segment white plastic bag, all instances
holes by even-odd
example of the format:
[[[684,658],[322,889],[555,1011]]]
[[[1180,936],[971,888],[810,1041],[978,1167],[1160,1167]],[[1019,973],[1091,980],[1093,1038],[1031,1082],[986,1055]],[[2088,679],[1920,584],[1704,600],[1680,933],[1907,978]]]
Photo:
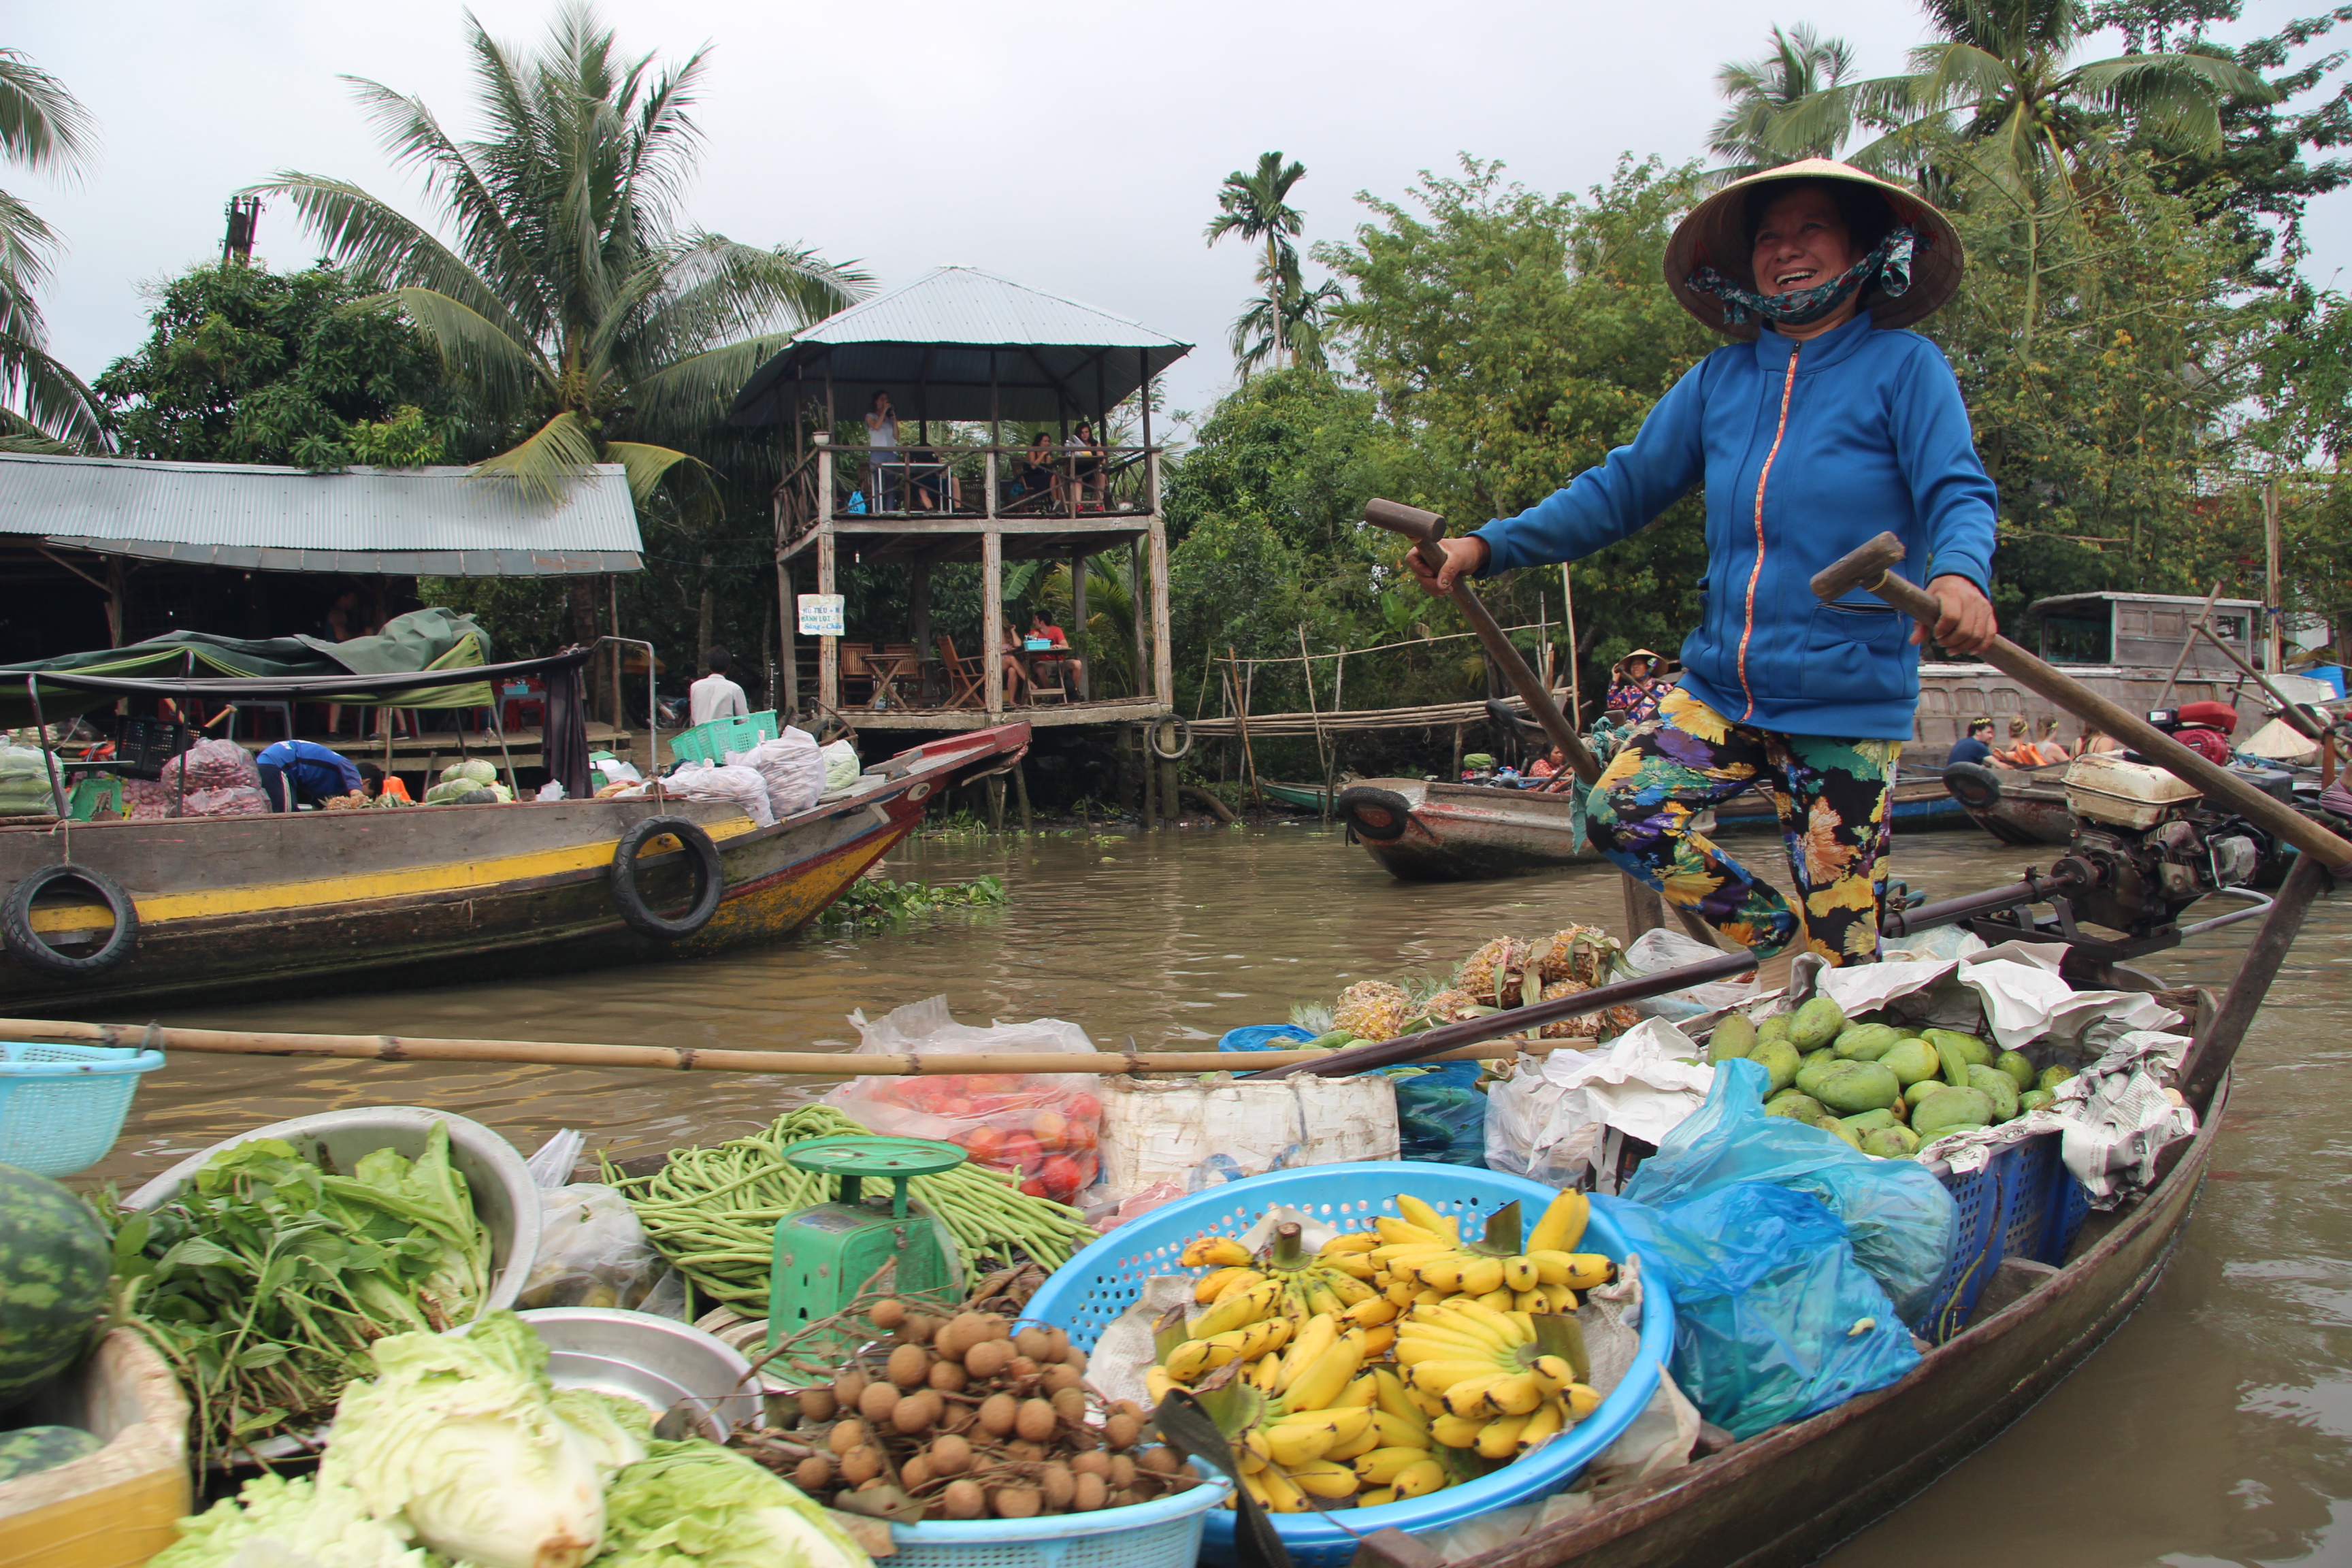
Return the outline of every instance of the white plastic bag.
[[[1103,1182],[1109,1195],[1122,1200],[1161,1181],[1179,1181],[1189,1192],[1275,1170],[1308,1165],[1398,1159],[1400,1143],[1395,1080],[1378,1073],[1347,1078],[1321,1078],[1304,1074],[1283,1079],[1229,1079],[1222,1073],[1206,1080],[1109,1079],[1103,1089]]]
[[[1664,1019],[1651,1018],[1593,1051],[1557,1049],[1545,1058],[1520,1057],[1510,1079],[1488,1087],[1485,1151],[1488,1167],[1563,1187],[1579,1184],[1590,1172],[1610,1174],[1616,1163],[1603,1156],[1603,1139],[1611,1130],[1654,1145],[1702,1103],[1714,1080],[1714,1068],[1700,1060],[1697,1045]]]
[[[741,807],[758,827],[772,826],[776,816],[770,801],[767,781],[756,771],[744,765],[687,764],[662,781],[666,794],[677,798],[733,804]]]
[[[1644,933],[1627,948],[1616,966],[1620,975],[1639,977],[1720,957],[1722,950],[1685,934],[1660,927]],[[1732,981],[1707,983],[1634,1002],[1636,1011],[1647,1016],[1681,1020],[1744,1003],[1758,994],[1752,974]]]
[[[779,819],[809,808],[826,789],[827,763],[812,734],[788,725],[777,738],[763,742],[746,752],[727,754],[728,763],[747,765],[759,773],[766,782],[772,811]]]
[[[862,773],[863,766],[853,743],[842,739],[822,748],[824,768],[824,793],[828,795],[850,788]]]
[[[650,1289],[661,1263],[630,1203],[607,1184],[581,1183],[542,1191],[540,1245],[518,1300],[519,1307],[579,1306],[635,1308]]]

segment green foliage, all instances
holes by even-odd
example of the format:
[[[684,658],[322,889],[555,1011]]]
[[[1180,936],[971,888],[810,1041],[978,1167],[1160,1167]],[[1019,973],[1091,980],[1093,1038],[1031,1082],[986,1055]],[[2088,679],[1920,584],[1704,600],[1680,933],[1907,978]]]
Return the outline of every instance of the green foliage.
[[[853,925],[887,923],[948,908],[995,908],[1006,904],[1010,898],[1001,879],[986,874],[969,882],[930,884],[913,879],[902,882],[878,877],[861,878],[818,915],[816,924],[829,931]]]
[[[342,272],[323,266],[290,275],[235,264],[195,268],[167,283],[152,313],[149,339],[140,350],[111,363],[95,384],[111,409],[124,451],[135,456],[179,460],[298,465],[321,471],[365,462],[406,468],[446,460],[457,404],[431,347],[395,309],[353,305],[362,292]]]
[[[102,451],[106,441],[102,409],[89,388],[47,352],[46,323],[36,295],[47,279],[59,237],[26,201],[0,189],[0,451]],[[0,159],[30,170],[70,176],[85,173],[94,161],[97,132],[89,113],[59,81],[16,48],[0,48]]]
[[[496,577],[448,578],[425,576],[417,580],[418,595],[427,604],[445,606],[472,617],[484,627],[501,658],[521,658],[551,651],[572,641],[569,602],[564,580],[542,577]],[[642,690],[634,690],[629,700],[634,707],[642,700]]]

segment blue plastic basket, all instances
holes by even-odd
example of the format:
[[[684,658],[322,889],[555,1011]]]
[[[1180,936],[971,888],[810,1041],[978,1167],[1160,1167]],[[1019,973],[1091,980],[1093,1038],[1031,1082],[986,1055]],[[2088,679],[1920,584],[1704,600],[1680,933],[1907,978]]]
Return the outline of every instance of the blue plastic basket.
[[[1150,1502],[1093,1512],[1008,1521],[982,1521],[892,1525],[892,1568],[1192,1568],[1201,1548],[1204,1521],[1230,1492],[1230,1484],[1214,1476],[1203,1484]]]
[[[116,1141],[142,1075],[163,1065],[164,1054],[152,1049],[0,1042],[0,1163],[54,1178],[78,1173],[103,1159]]]
[[[2088,1193],[2063,1163],[2063,1133],[2041,1132],[1997,1149],[1982,1170],[1963,1173],[1947,1172],[1942,1178],[1958,1205],[1959,1222],[1950,1263],[1932,1299],[1934,1304],[1917,1329],[1938,1343],[1968,1326],[1982,1291],[2004,1259],[2014,1257],[2060,1266],[2089,1211]]]
[[[1092,1348],[1105,1328],[1138,1299],[1148,1277],[1188,1272],[1176,1260],[1185,1243],[1202,1234],[1241,1235],[1270,1206],[1280,1203],[1348,1229],[1364,1227],[1376,1215],[1396,1215],[1398,1194],[1416,1195],[1441,1212],[1460,1215],[1465,1234],[1482,1229],[1486,1216],[1516,1200],[1525,1206],[1549,1205],[1556,1190],[1526,1178],[1465,1167],[1409,1162],[1377,1162],[1326,1165],[1270,1173],[1214,1187],[1152,1210],[1087,1247],[1050,1278],[1027,1306],[1027,1317],[1065,1330],[1081,1348]],[[1409,1500],[1325,1515],[1309,1512],[1272,1517],[1297,1568],[1345,1568],[1362,1535],[1391,1525],[1410,1532],[1438,1529],[1501,1507],[1558,1491],[1624,1431],[1651,1401],[1674,1345],[1674,1311],[1668,1293],[1656,1273],[1644,1273],[1641,1351],[1631,1372],[1587,1419],[1534,1453],[1478,1480]],[[1202,1554],[1212,1564],[1234,1561],[1234,1514],[1221,1510],[1206,1518]],[[1625,1256],[1625,1239],[1602,1212],[1594,1211],[1582,1246],[1616,1258]]]
[[[765,741],[777,739],[780,731],[774,710],[759,713],[717,720],[677,732],[664,739],[676,760],[686,762],[722,763],[729,752],[746,752]]]

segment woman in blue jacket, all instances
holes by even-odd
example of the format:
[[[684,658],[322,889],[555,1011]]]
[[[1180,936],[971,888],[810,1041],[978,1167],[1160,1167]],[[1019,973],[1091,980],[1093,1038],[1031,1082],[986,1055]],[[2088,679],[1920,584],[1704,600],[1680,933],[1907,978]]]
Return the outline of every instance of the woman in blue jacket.
[[[1956,654],[1979,650],[1997,630],[1988,596],[1996,493],[1976,453],[1958,383],[1939,349],[1902,327],[1932,312],[1958,289],[1963,256],[1948,220],[1917,196],[1839,163],[1809,159],[1727,185],[1685,218],[1667,248],[1666,282],[1687,310],[1736,342],[1694,366],[1653,408],[1633,442],[1535,507],[1447,542],[1442,573],[1406,558],[1431,593],[1446,593],[1458,574],[1578,559],[1637,531],[1696,486],[1705,487],[1707,557],[1703,622],[1683,645],[1681,681],[1616,755],[1590,798],[1593,840],[1612,861],[1765,958],[1804,942],[1833,963],[1874,960],[1896,756],[1912,733],[1922,627],[1911,632],[1884,603],[1860,591],[1824,605],[1809,590],[1813,574],[1880,532],[1895,531],[1942,608],[1933,636]],[[1688,826],[1697,811],[1760,784],[1775,803],[1787,842],[1798,908]]]

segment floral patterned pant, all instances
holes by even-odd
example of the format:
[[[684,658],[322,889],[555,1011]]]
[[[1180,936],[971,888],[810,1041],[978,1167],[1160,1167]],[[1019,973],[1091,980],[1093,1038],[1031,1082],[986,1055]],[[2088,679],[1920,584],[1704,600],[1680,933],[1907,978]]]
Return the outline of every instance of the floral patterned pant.
[[[1774,956],[1795,942],[1801,922],[1808,950],[1838,963],[1874,962],[1878,952],[1879,868],[1890,839],[1890,797],[1902,742],[1788,735],[1735,723],[1679,688],[1667,694],[1657,718],[1636,728],[1606,768],[1588,800],[1591,838],[1608,858],[1759,956]],[[1801,910],[1688,826],[1696,812],[1761,785],[1780,817]]]

